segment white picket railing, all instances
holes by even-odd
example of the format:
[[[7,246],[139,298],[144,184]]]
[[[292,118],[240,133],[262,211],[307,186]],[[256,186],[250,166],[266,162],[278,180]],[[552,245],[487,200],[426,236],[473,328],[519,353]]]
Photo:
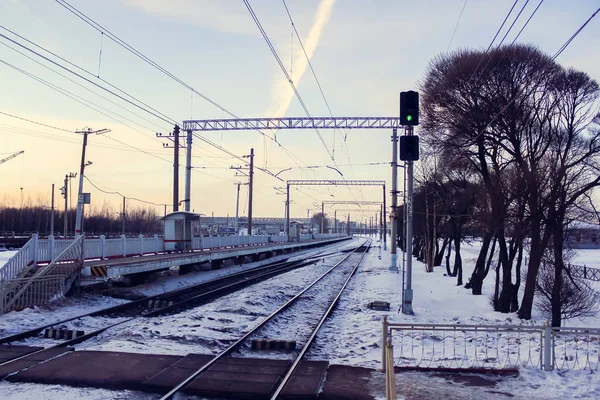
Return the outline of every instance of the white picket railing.
[[[102,259],[160,253],[165,251],[164,240],[156,234],[153,238],[140,236],[136,237],[105,238],[105,237],[85,239],[84,259]],[[13,279],[17,277],[29,267],[39,264],[47,264],[51,262],[68,247],[73,243],[73,239],[55,239],[52,235],[47,239],[39,239],[35,234],[30,241],[2,267],[0,267],[0,280]],[[262,235],[258,236],[233,236],[211,237],[192,237],[192,250],[203,250],[241,246],[264,245],[270,243],[288,243],[288,237],[284,235]],[[299,236],[302,241],[340,237],[344,234],[304,234]]]
[[[29,267],[35,264],[35,249],[38,239],[36,234],[23,247],[0,268],[0,281],[4,281],[16,278]]]

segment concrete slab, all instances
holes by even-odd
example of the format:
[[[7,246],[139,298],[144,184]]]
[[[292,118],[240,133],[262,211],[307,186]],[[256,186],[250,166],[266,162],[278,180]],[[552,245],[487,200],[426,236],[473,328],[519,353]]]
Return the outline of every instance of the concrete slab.
[[[181,358],[181,356],[136,354],[132,353],[92,351],[77,351],[35,366],[10,377],[8,380],[12,382],[32,382],[50,384],[63,384],[72,386],[105,388],[116,390],[128,389],[133,390],[142,390],[145,386],[141,383]]]
[[[329,363],[326,361],[302,361],[294,372],[284,389],[281,393],[279,397],[284,399],[303,400],[316,400],[325,377]]]
[[[39,350],[43,350],[43,347],[22,346],[18,345],[0,345],[0,364],[5,362]]]
[[[370,394],[371,388],[370,382],[372,373],[376,371],[366,368],[337,365],[330,365],[327,371],[325,384],[323,385],[323,389],[319,396],[319,400],[375,400],[375,397]]]
[[[185,389],[186,393],[202,396],[244,400],[249,399],[255,400],[262,399],[267,399],[289,366],[291,361],[283,360],[253,359],[247,358],[224,358],[218,362],[206,372],[202,374]]]
[[[73,348],[51,348],[53,349],[48,349],[35,354],[32,354],[21,359],[0,366],[0,379],[4,379],[8,375],[22,370],[23,369],[31,367],[42,362],[62,355],[73,351]]]
[[[142,384],[147,387],[146,391],[152,391],[162,393],[166,393],[208,362],[214,358],[214,356],[197,354],[189,354],[160,371],[143,382]]]

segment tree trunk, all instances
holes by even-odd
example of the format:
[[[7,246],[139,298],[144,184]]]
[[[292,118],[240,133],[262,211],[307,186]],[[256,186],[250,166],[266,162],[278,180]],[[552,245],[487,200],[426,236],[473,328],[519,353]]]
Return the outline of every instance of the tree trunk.
[[[434,266],[440,266],[442,262],[446,247],[450,241],[450,239],[448,238],[444,238],[441,249],[438,249],[434,261]]]
[[[562,223],[555,225],[553,245],[554,245],[554,282],[551,295],[551,327],[561,327],[562,311],[562,301],[561,297],[563,282],[563,273],[564,263],[562,251],[563,251],[563,230]]]
[[[457,277],[457,286],[463,286],[462,271],[462,259],[460,253],[460,247],[461,237],[460,233],[456,234],[454,239],[455,247],[455,257],[453,275]]]
[[[495,275],[495,286],[493,298],[493,303],[494,311],[500,311],[499,299],[500,277],[500,267],[501,269],[500,261],[498,261],[496,266]]]
[[[486,259],[489,248],[490,242],[493,234],[489,233],[484,236],[481,250],[480,250],[476,264],[470,280],[470,284],[472,291],[472,295],[481,295],[483,282],[485,275],[486,263]]]
[[[445,259],[446,263],[446,266],[447,276],[453,276],[451,271],[450,268],[450,259],[452,248],[452,240],[453,239],[449,238],[448,243],[448,249],[447,254]]]

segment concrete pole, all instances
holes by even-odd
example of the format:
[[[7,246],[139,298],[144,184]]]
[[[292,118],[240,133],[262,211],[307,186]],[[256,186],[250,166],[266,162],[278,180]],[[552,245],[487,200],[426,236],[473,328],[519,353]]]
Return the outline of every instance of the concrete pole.
[[[384,183],[383,188],[383,249],[386,250],[387,248],[387,219],[386,198],[386,186]]]
[[[241,183],[238,182],[237,185],[237,190],[236,205],[235,224],[235,234],[238,235],[239,235],[238,225],[239,223],[239,203],[240,191],[240,187]]]
[[[397,128],[393,128],[392,142],[393,146],[392,153],[392,202],[391,209],[392,207],[391,232],[391,264],[389,268],[390,271],[398,272],[397,259],[397,220],[396,216],[397,202],[397,155],[398,147]]]
[[[347,219],[347,230],[348,236],[351,236],[350,218],[350,214],[348,214]]]
[[[253,173],[254,163],[254,150],[255,149],[251,148],[250,155],[249,178],[249,194],[248,199],[249,203],[248,216],[248,235],[252,237],[252,226],[253,192],[253,177],[254,171]]]
[[[186,155],[186,175],[185,198],[184,203],[185,201],[185,211],[190,212],[191,206],[191,173],[192,167],[191,163],[192,143],[192,131],[188,129],[187,133],[186,146],[187,144]]]
[[[322,209],[321,226],[321,234],[325,233],[324,232],[324,220],[325,222],[324,215],[324,203],[322,203]]]
[[[122,219],[122,235],[125,235],[126,213],[126,199],[127,198],[123,197],[122,207],[122,211],[121,215]]]
[[[403,302],[402,312],[405,314],[414,314],[412,306],[413,297],[412,282],[412,246],[413,224],[413,209],[412,211],[413,203],[413,161],[407,161],[407,173],[408,177],[407,186],[407,205],[406,203],[407,211],[406,248],[407,257],[406,272],[406,287]],[[413,135],[413,126],[407,126],[407,132],[409,136]]]
[[[179,207],[179,129],[178,125],[175,125],[174,132],[174,162],[173,167],[174,165],[173,178],[173,212],[178,211]]]
[[[80,172],[78,193],[77,212],[76,216],[75,237],[81,236],[82,223],[83,203],[83,184],[85,165],[85,155],[87,143],[88,132],[83,132],[83,139],[82,154],[80,166]]]
[[[69,180],[68,175],[65,175],[64,186],[64,191],[65,189],[64,196],[64,235],[65,239],[66,239],[68,232],[68,188]]]
[[[290,231],[290,186],[288,183],[286,186],[286,210],[287,208],[286,217],[286,230],[288,238],[288,242],[289,241]]]
[[[337,216],[337,210],[335,210],[334,213],[334,224],[335,228],[334,229],[334,233],[336,233],[337,235],[338,231]]]
[[[50,223],[50,235],[53,236],[54,234],[54,210],[55,204],[54,202],[55,186],[56,185],[52,184],[51,203]]]

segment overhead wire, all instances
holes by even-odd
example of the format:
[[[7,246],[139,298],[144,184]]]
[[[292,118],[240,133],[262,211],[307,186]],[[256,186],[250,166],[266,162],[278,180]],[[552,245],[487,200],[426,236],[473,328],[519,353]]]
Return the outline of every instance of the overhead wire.
[[[457,22],[455,26],[448,45],[446,52],[448,52],[450,48],[456,33],[461,20],[466,6],[468,1],[469,0],[465,0],[461,9]]]
[[[250,14],[262,35],[267,45],[271,51],[281,69],[289,83],[295,95],[307,116],[312,117],[306,106],[295,85],[272,43],[269,38],[261,24],[259,19],[252,8],[248,0],[243,0]],[[318,129],[315,129],[321,142],[325,148],[330,158],[335,162],[335,160],[331,152]]]

